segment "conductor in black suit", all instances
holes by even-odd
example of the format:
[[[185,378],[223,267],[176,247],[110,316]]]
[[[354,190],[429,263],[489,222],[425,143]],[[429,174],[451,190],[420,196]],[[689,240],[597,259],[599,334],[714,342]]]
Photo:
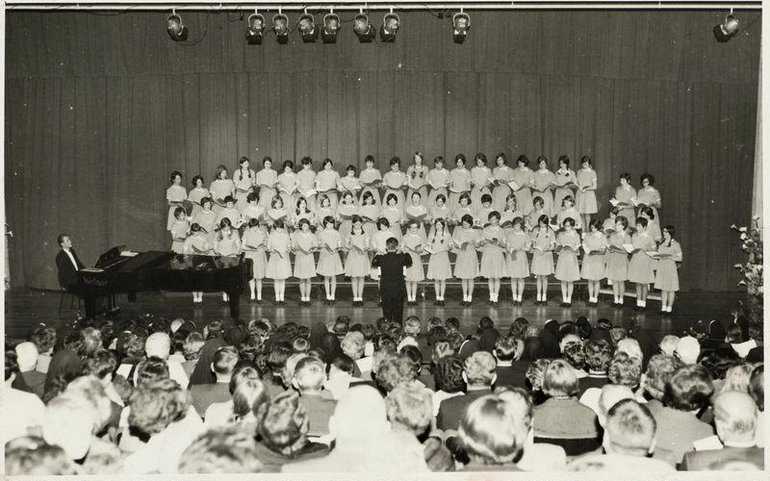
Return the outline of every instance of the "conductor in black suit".
[[[400,243],[394,236],[386,241],[387,254],[375,256],[372,263],[373,267],[381,269],[380,282],[380,296],[382,303],[383,317],[403,325],[403,309],[406,292],[405,280],[403,271],[405,267],[412,267],[412,259],[409,254],[396,252]]]
[[[93,318],[95,315],[95,297],[93,292],[84,284],[82,279],[78,273],[85,265],[80,260],[72,247],[72,242],[68,234],[62,232],[57,239],[61,248],[56,257],[56,261],[58,272],[58,280],[61,287],[68,292],[83,298],[86,312],[86,318]]]

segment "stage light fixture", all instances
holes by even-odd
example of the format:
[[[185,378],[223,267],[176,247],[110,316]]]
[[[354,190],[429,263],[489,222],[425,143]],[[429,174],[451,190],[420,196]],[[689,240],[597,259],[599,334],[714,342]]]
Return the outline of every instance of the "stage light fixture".
[[[371,43],[374,39],[376,35],[376,31],[372,24],[370,23],[367,15],[361,13],[354,18],[354,31],[358,38],[360,43]]]
[[[279,14],[274,15],[272,19],[273,30],[275,34],[277,40],[279,44],[285,44],[288,42],[289,26],[289,20],[287,16],[281,13],[277,13]]]
[[[173,11],[171,15],[167,19],[167,31],[171,39],[175,41],[185,41],[188,37],[188,31],[187,27],[183,24],[180,16]]]
[[[470,25],[470,19],[469,15],[465,13],[461,9],[461,12],[456,14],[452,16],[453,32],[453,41],[458,44],[462,44],[466,39]]]
[[[380,29],[380,37],[383,42],[389,43],[394,42],[398,31],[400,26],[400,19],[397,14],[392,12],[392,11],[384,15],[383,20],[383,24]]]
[[[317,40],[319,33],[316,27],[314,17],[306,12],[299,17],[298,23],[298,27],[303,43],[313,43]]]
[[[340,19],[338,15],[332,12],[330,12],[324,16],[323,21],[324,24],[321,36],[323,43],[336,43],[339,30],[341,24]]]
[[[247,32],[246,36],[248,45],[262,45],[263,33],[265,25],[265,20],[264,16],[256,12],[247,17]]]
[[[715,26],[713,29],[717,42],[724,43],[728,41],[738,33],[739,29],[739,21],[733,15],[732,8],[730,12],[725,18],[724,22]]]

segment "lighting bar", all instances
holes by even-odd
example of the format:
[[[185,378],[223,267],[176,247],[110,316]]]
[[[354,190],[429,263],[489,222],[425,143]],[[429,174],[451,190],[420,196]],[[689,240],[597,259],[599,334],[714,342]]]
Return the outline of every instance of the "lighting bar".
[[[710,1],[706,0],[597,0],[593,1],[581,0],[560,0],[552,1],[530,0],[502,1],[488,0],[465,0],[461,2],[443,1],[439,3],[431,3],[424,0],[401,0],[397,3],[380,0],[367,1],[366,5],[361,5],[360,0],[356,3],[344,1],[333,5],[336,11],[379,11],[392,9],[401,11],[434,9],[441,10],[451,9],[480,10],[585,10],[608,9],[643,10],[760,10],[762,5],[761,0],[746,0],[728,4],[723,0]],[[324,2],[311,2],[299,0],[287,0],[281,3],[265,3],[230,0],[215,1],[207,0],[187,0],[183,3],[172,4],[165,0],[145,0],[140,2],[129,0],[117,0],[105,1],[87,0],[67,3],[60,0],[5,0],[6,10],[121,10],[125,11],[160,10],[202,10],[235,11],[244,10],[253,11],[255,7],[261,10],[274,10],[301,11],[314,8],[320,10],[329,8],[328,0]]]

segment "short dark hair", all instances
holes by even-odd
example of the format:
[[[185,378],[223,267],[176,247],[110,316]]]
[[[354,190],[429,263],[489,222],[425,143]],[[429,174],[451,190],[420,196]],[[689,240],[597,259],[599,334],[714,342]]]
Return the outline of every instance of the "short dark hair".
[[[590,370],[602,372],[606,373],[610,363],[612,352],[612,348],[609,343],[603,340],[590,340],[584,345],[585,363]]]
[[[398,239],[394,237],[391,237],[386,240],[386,246],[387,250],[392,251],[396,250],[398,247],[399,243]]]
[[[84,373],[91,374],[101,379],[110,374],[114,374],[118,365],[115,355],[111,351],[103,350],[98,352],[97,352],[85,360],[84,367]]]
[[[9,476],[26,475],[38,476],[49,475],[70,475],[79,474],[66,452],[60,446],[48,444],[44,439],[32,436],[22,436],[8,442],[5,447],[5,464],[6,472]]]
[[[676,370],[666,384],[664,392],[663,401],[664,405],[682,411],[692,411],[702,409],[709,401],[714,391],[713,382],[708,372],[703,366],[697,365],[686,365]]]
[[[213,371],[219,376],[226,376],[231,374],[234,367],[239,360],[239,355],[237,349],[233,346],[221,346],[214,354],[212,362]]]
[[[638,358],[621,351],[616,353],[610,362],[608,370],[608,377],[612,383],[626,386],[633,389],[639,385],[641,379],[642,367],[642,361]]]
[[[544,370],[542,384],[542,392],[551,397],[574,396],[578,391],[578,381],[573,368],[566,360],[557,359],[550,362]]]
[[[515,357],[517,349],[517,339],[510,336],[500,337],[495,341],[494,350],[495,357],[500,361],[513,361]]]
[[[57,236],[57,243],[60,247],[61,246],[65,237],[69,237],[69,234],[65,233],[62,233]]]
[[[435,367],[434,374],[436,389],[449,393],[461,392],[465,387],[465,382],[463,378],[464,366],[462,359],[455,355],[451,355],[443,358],[438,361]]]
[[[307,442],[308,420],[306,412],[299,401],[299,396],[296,391],[286,391],[279,394],[268,402],[261,405],[258,411],[258,426],[257,431],[266,446],[272,450],[284,454],[289,454],[297,451],[303,447]]]
[[[676,370],[683,366],[683,362],[674,356],[663,354],[657,354],[652,356],[648,362],[647,368],[645,375],[644,389],[653,399],[661,400],[663,396],[666,384]]]
[[[764,390],[763,383],[764,365],[760,364],[752,371],[749,383],[748,392],[756,402],[759,411],[764,411]]]
[[[646,456],[653,445],[657,426],[654,418],[647,407],[632,399],[623,399],[611,407],[608,412],[605,431],[609,436],[610,444],[614,450],[622,454],[627,454],[639,456]]]
[[[167,362],[159,357],[152,356],[138,363],[136,370],[136,387],[139,387],[145,384],[154,382],[155,380],[169,379],[169,370]]]

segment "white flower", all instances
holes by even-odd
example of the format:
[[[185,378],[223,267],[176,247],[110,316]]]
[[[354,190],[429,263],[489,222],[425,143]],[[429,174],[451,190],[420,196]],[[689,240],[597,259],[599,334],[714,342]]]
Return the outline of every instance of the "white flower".
[[[735,263],[734,268],[739,269],[742,267],[742,264],[736,264]]]
[[[740,236],[741,241],[742,240],[745,240],[747,238],[747,234],[746,233],[742,233]]]
[[[747,232],[747,228],[744,226],[745,227],[740,227],[738,230],[743,233]]]
[[[732,229],[737,229],[737,226],[734,224],[733,224],[729,227]]]
[[[746,285],[746,281],[745,280],[741,280],[738,284],[738,286],[741,286]]]

